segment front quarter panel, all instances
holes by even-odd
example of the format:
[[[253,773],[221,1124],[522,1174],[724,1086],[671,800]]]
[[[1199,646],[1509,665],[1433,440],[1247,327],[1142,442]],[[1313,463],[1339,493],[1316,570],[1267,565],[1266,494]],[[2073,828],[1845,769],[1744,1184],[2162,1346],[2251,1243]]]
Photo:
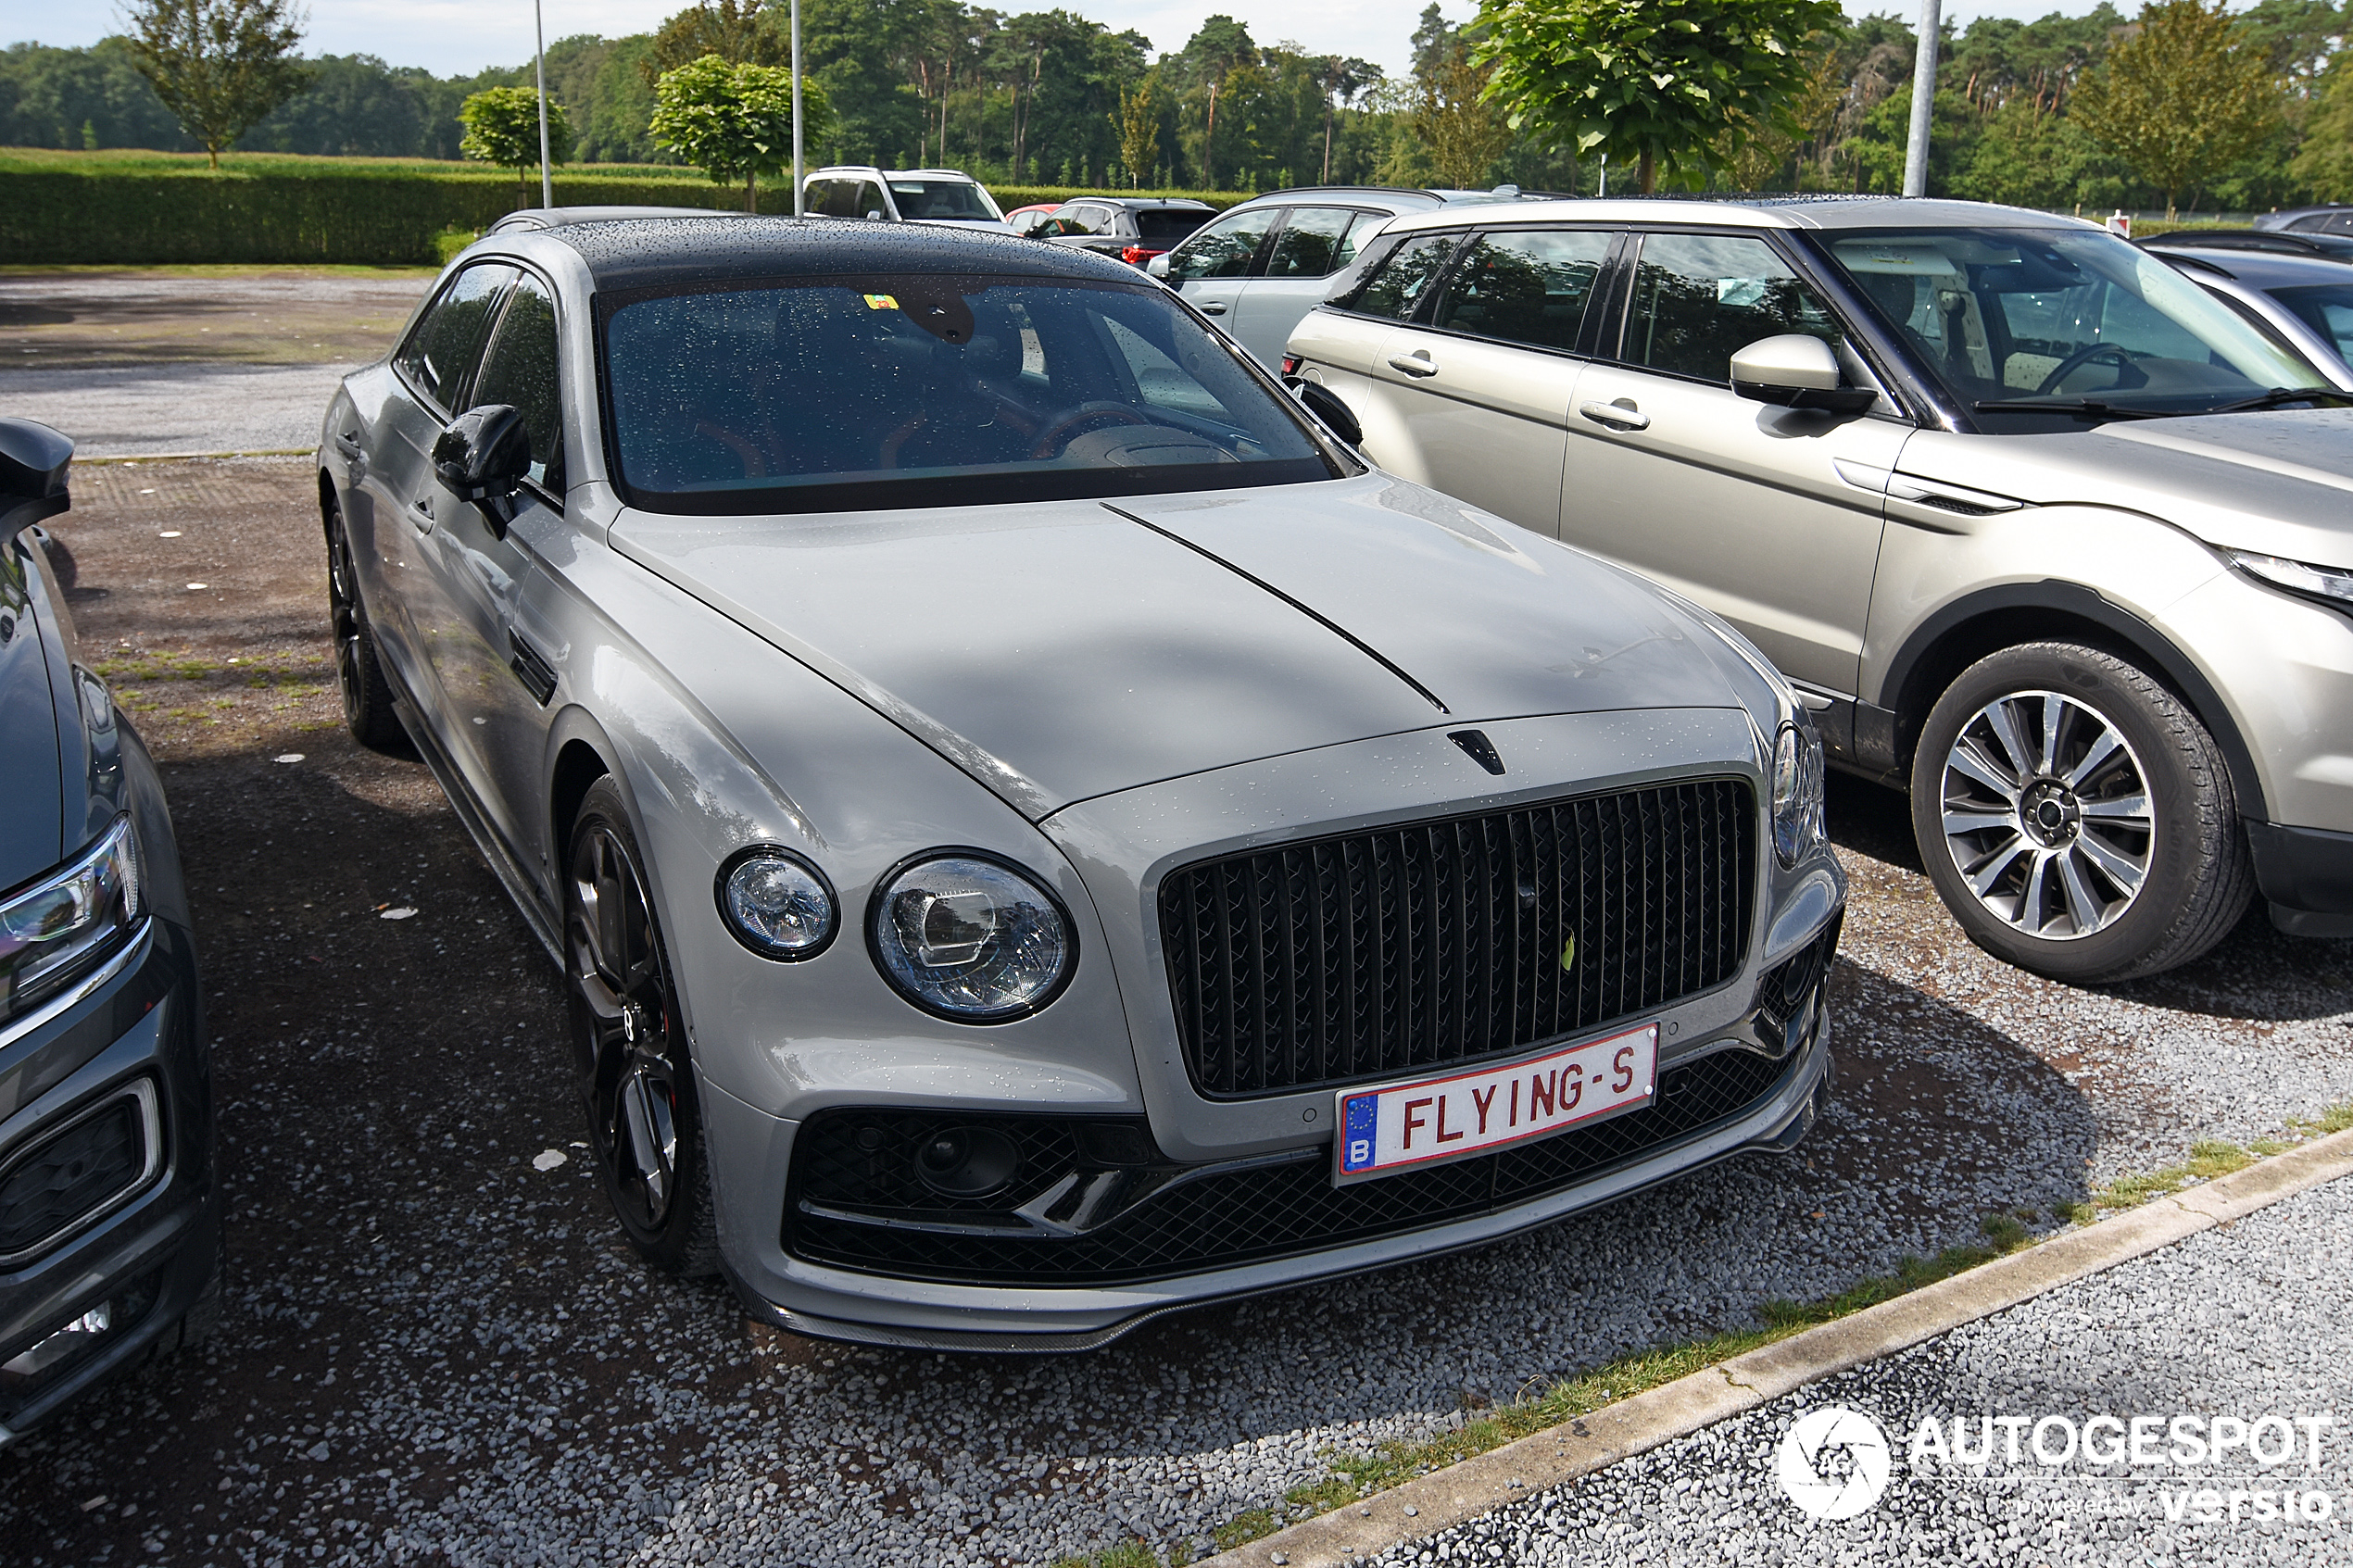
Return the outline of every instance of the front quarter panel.
[[[548,769],[573,741],[597,746],[631,797],[701,1073],[741,1101],[769,1115],[796,1121],[828,1104],[1055,1104],[1134,1113],[1140,1106],[1118,988],[1087,888],[1053,844],[1009,807],[873,710],[736,624],[604,546],[584,539],[566,566],[567,671],[578,708],[556,724]],[[1069,989],[1038,1016],[989,1026],[953,1023],[920,1011],[885,984],[869,955],[862,927],[877,882],[907,857],[943,846],[980,848],[1025,868],[1061,897],[1076,926],[1079,962]],[[731,937],[718,913],[716,874],[728,856],[749,844],[776,844],[805,855],[829,880],[838,898],[838,932],[818,957],[788,964],[756,956]]]

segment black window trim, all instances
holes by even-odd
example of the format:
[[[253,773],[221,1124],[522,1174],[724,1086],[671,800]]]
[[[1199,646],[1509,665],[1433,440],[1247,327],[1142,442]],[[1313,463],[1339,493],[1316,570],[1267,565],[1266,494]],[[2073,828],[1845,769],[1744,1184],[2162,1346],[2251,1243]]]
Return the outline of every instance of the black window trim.
[[[396,377],[426,411],[446,428],[456,416],[440,400],[415,382],[404,368],[403,359],[430,315],[465,273],[484,266],[499,266],[517,272],[526,269],[520,259],[501,255],[477,257],[449,275],[413,320],[388,360]],[[505,313],[510,283],[504,285],[482,343],[484,355]],[[480,357],[467,370],[459,389],[460,397],[471,392],[472,381],[482,366]]]
[[[519,274],[529,273],[543,286],[556,313],[560,440],[570,435],[561,413],[563,375],[564,307],[561,292],[544,270],[518,256],[489,256],[469,264],[469,268],[485,263],[504,265]],[[508,314],[513,296],[513,284],[508,284],[483,342],[483,353],[468,372],[462,389],[462,399],[470,405],[475,382]],[[523,488],[560,516],[565,508],[563,495],[527,477],[522,482]],[[446,410],[412,385],[411,392],[444,432],[453,424],[459,414]],[[568,488],[572,478],[567,459],[565,476]]]
[[[1617,276],[1590,358],[1616,369],[1722,390],[1728,383],[1629,362],[1624,357],[1625,333],[1630,320],[1632,286],[1643,240],[1652,234],[1694,234],[1758,240],[1793,270],[1799,281],[1820,297],[1841,325],[1844,341],[1857,353],[1896,406],[1895,414],[1875,410],[1859,417],[1899,419],[1922,428],[1969,428],[1950,423],[1946,413],[1920,395],[1920,383],[1906,357],[1880,332],[1876,320],[1831,274],[1832,270],[1783,229],[1700,223],[1653,222],[1625,225],[1615,260]],[[1614,329],[1615,342],[1604,338]]]
[[[1440,275],[1405,320],[1365,316],[1438,335],[1582,361],[1599,358],[1594,349],[1602,322],[1613,306],[1616,288],[1615,269],[1629,234],[1625,225],[1593,221],[1524,221],[1479,224],[1462,231],[1466,237],[1450,257]],[[1474,246],[1492,233],[1600,232],[1611,239],[1598,265],[1594,282],[1574,347],[1565,348],[1508,339],[1435,324],[1436,303],[1454,285],[1462,261]]]

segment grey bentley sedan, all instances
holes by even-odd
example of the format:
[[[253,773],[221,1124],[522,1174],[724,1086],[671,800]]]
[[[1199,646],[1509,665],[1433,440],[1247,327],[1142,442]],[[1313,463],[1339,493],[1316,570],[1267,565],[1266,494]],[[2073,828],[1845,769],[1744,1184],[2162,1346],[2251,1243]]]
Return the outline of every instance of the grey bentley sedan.
[[[1363,1271],[1516,1233],[1746,1148],[1792,1147],[1813,1122],[1829,1073],[1823,994],[1844,886],[1820,831],[1821,746],[1790,686],[1719,620],[1621,570],[1372,469],[1178,298],[1116,261],[1000,236],[749,218],[568,220],[485,239],[455,261],[389,359],[349,377],[326,415],[319,475],[346,718],[363,742],[415,744],[568,980],[580,1100],[619,1224],[648,1264],[683,1276],[724,1272],[755,1315],[805,1333],[909,1346],[1063,1350],[1099,1344],[1157,1311]]]

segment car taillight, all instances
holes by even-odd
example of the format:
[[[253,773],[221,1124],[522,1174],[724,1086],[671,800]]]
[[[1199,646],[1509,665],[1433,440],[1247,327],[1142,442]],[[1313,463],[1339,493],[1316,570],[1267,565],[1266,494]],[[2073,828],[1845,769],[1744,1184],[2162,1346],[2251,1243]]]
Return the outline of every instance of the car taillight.
[[[1161,254],[1162,250],[1132,244],[1121,251],[1121,258],[1129,265],[1141,266]]]
[[[1286,377],[1296,375],[1302,361],[1300,356],[1286,354],[1281,358],[1281,373]]]

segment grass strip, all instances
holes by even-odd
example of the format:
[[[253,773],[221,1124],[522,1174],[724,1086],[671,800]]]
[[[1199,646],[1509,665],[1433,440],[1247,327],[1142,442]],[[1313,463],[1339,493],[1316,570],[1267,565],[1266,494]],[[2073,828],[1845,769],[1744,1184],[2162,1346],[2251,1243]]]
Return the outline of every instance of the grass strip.
[[[1215,1549],[1221,1552],[1571,1420],[1820,1324],[1840,1319],[2023,1249],[2037,1239],[2028,1228],[2037,1213],[2026,1210],[1989,1214],[1980,1223],[1984,1241],[1947,1248],[1931,1260],[1905,1255],[1893,1273],[1869,1277],[1833,1297],[1809,1303],[1768,1299],[1757,1309],[1762,1326],[1641,1350],[1462,1421],[1461,1424],[1429,1438],[1387,1443],[1375,1454],[1327,1453],[1328,1474],[1287,1491],[1281,1506],[1252,1509],[1213,1529]],[[2079,1226],[2231,1173],[2318,1137],[2353,1128],[2353,1100],[2329,1106],[2313,1118],[2291,1118],[2283,1136],[2242,1145],[2207,1139],[2193,1146],[2188,1160],[2147,1174],[2120,1176],[2087,1200],[2055,1210],[2054,1217]],[[1189,1546],[1179,1542],[1165,1559],[1139,1537],[1096,1552],[1060,1560],[1054,1568],[1157,1568],[1192,1562]]]

